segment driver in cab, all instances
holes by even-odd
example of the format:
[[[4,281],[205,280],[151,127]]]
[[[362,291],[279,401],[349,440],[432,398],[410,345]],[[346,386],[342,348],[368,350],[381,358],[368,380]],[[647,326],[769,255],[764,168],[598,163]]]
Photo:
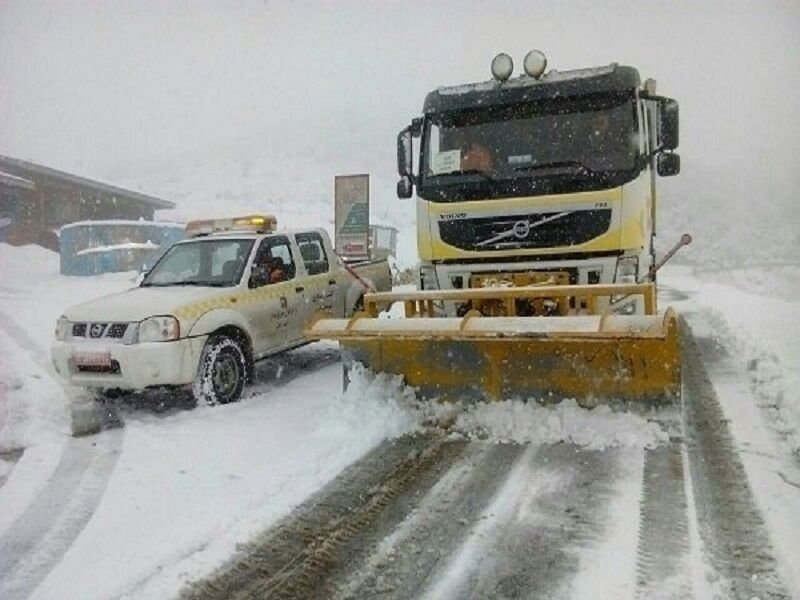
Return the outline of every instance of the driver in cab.
[[[254,271],[257,275],[256,280],[260,282],[260,285],[271,284],[286,281],[286,270],[282,258],[273,256],[270,249],[269,249],[257,256]]]
[[[493,166],[493,159],[491,151],[484,145],[477,141],[471,140],[462,145],[461,154],[461,170],[466,171],[479,171],[483,172],[492,170]]]

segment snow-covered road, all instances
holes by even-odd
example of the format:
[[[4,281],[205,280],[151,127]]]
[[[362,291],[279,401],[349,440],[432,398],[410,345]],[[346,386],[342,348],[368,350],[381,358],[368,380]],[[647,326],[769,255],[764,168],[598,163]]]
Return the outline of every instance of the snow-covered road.
[[[794,321],[797,301],[753,295],[731,286],[697,279],[689,269],[672,269],[662,280],[662,302],[674,305],[697,334],[697,360],[719,402],[720,415],[699,414],[667,424],[601,410],[586,413],[567,403],[552,409],[511,402],[466,412],[456,421],[461,433],[407,477],[394,473],[406,486],[386,502],[387,512],[355,529],[356,548],[344,563],[328,564],[322,591],[344,597],[416,597],[485,597],[497,592],[516,597],[534,588],[564,597],[706,597],[761,593],[761,597],[800,597],[800,495],[798,367],[800,329]],[[189,583],[222,577],[215,570],[232,557],[248,556],[244,543],[271,538],[277,526],[297,522],[298,513],[344,492],[359,497],[344,505],[350,510],[366,497],[355,480],[364,461],[374,465],[372,486],[409,455],[420,435],[426,417],[397,382],[365,378],[343,395],[336,347],[317,343],[261,364],[247,399],[237,405],[158,412],[137,407],[123,410],[125,427],[78,440],[69,436],[69,397],[51,376],[47,354],[52,327],[64,305],[130,285],[130,273],[88,279],[59,276],[57,256],[39,248],[0,248],[0,546],[0,598],[146,598],[174,596]],[[713,465],[702,462],[709,440],[694,436],[700,430],[729,437],[721,465],[734,466],[730,497],[720,493]],[[732,528],[723,516],[744,515]]]

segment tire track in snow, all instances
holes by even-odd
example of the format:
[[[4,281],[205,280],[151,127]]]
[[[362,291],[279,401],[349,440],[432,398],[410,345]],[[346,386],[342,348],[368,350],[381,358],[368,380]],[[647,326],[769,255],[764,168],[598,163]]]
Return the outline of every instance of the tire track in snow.
[[[3,311],[0,311],[0,325],[6,332],[11,337],[24,349],[28,351],[36,365],[41,368],[55,379],[50,361],[43,358],[49,355],[46,349],[41,347],[28,333],[24,328],[19,325]]]
[[[684,478],[683,459],[680,442],[674,442],[645,451],[640,517],[639,541],[637,551],[637,597],[642,599],[657,598],[686,598],[692,596],[692,586],[689,574],[689,532],[688,509]]]
[[[527,446],[496,493],[481,519],[446,564],[435,575],[435,582],[418,595],[427,598],[549,598],[569,596],[573,578],[582,568],[582,555],[607,537],[606,523],[611,504],[618,493],[614,486],[623,468],[617,463],[630,458],[630,452],[620,452],[616,449],[588,450],[566,443],[553,445]]]
[[[681,322],[685,413],[689,462],[701,537],[712,565],[722,577],[731,597],[770,599],[788,599],[790,596],[778,573],[774,551],[761,514],[756,504],[723,411],[703,362],[703,357],[685,319]]]
[[[2,461],[2,470],[0,470],[0,489],[4,486],[10,476],[12,471],[24,452],[24,449],[15,449],[0,453],[0,461]],[[0,423],[0,428],[2,427],[2,423]]]
[[[205,600],[243,598],[316,598],[314,591],[326,575],[340,563],[349,563],[348,544],[358,538],[360,532],[372,526],[385,510],[404,494],[410,485],[426,479],[433,486],[437,464],[454,462],[465,443],[444,442],[440,435],[407,435],[394,440],[384,442],[350,467],[276,525],[258,536],[233,557],[230,563],[207,578],[192,584],[182,591],[181,597]]]
[[[354,552],[346,568],[341,569],[322,585],[318,596],[339,599],[365,599],[375,597],[416,598],[420,588],[430,583],[435,573],[469,533],[472,526],[479,522],[486,507],[512,467],[524,450],[524,446],[513,444],[470,443],[466,446],[462,455],[449,469],[443,472],[431,489],[423,497],[413,499],[412,508],[399,523],[389,518],[385,519],[387,527],[379,527],[357,541],[360,552]]]
[[[0,539],[0,596],[6,600],[28,597],[60,560],[91,518],[102,496],[118,458],[123,436],[121,429],[88,439],[69,439],[55,471],[48,482],[47,486]]]

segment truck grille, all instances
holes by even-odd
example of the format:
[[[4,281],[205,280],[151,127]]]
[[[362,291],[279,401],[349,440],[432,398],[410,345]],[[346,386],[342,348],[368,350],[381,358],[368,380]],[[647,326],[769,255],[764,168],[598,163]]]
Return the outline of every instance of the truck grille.
[[[594,209],[589,210],[557,211],[502,217],[444,220],[438,222],[440,238],[446,243],[464,250],[477,251],[496,251],[514,249],[545,248],[576,245],[584,243],[608,231],[611,223],[612,209]]]
[[[120,339],[124,337],[128,327],[129,323],[86,323],[80,322],[72,324],[72,337],[87,337],[91,339],[107,338]]]

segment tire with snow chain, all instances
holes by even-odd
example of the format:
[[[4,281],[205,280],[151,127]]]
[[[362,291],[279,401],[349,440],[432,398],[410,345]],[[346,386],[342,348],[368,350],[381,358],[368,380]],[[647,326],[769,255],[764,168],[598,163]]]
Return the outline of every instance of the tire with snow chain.
[[[240,399],[248,374],[248,362],[244,351],[239,342],[231,338],[223,336],[211,336],[207,342],[203,350],[193,386],[193,395],[198,403],[202,401],[210,405],[223,404],[234,402]]]

